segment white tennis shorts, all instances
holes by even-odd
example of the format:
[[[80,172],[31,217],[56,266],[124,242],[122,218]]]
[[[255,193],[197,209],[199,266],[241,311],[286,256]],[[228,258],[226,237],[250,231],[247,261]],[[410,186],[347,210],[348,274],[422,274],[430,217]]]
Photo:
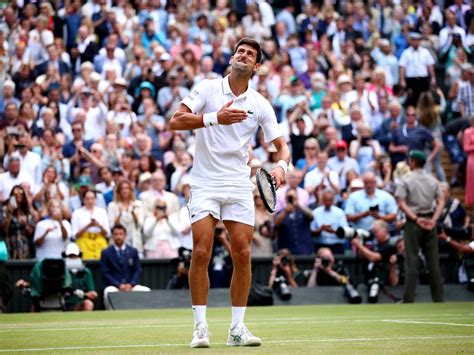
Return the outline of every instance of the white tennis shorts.
[[[255,213],[254,208],[253,194],[251,189],[232,187],[219,187],[199,186],[193,185],[191,188],[191,196],[188,202],[188,207],[190,215],[191,224],[204,218],[210,214],[216,219],[224,221],[227,220],[234,221],[254,226]]]

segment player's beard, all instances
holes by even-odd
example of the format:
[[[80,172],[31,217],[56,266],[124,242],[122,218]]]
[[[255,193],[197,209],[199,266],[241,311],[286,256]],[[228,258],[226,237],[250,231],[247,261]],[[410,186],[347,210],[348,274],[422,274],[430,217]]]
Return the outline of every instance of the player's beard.
[[[246,74],[250,71],[246,63],[235,61],[232,65],[232,70],[240,74]]]

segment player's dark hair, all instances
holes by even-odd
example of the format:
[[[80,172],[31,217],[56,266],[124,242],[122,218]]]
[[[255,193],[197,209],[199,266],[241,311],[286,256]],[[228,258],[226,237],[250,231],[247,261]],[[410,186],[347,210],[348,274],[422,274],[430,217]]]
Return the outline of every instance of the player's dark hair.
[[[243,45],[247,45],[253,48],[257,51],[257,54],[256,63],[260,63],[262,59],[262,52],[261,47],[259,43],[253,39],[246,37],[240,40],[236,46],[233,55],[237,52],[238,48]]]

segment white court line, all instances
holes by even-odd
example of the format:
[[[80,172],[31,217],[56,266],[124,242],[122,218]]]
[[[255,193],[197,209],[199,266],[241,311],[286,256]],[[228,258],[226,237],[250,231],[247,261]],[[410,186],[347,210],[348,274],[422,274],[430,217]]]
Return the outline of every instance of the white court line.
[[[283,320],[267,322],[263,321],[249,321],[245,324],[252,325],[265,326],[284,325],[290,323],[293,325],[298,324],[330,324],[353,323],[375,323],[384,322],[405,323],[436,324],[457,325],[458,323],[423,322],[419,318],[416,320],[392,320],[378,319],[342,320],[330,320],[308,319],[303,319],[299,321],[293,321],[289,322]],[[91,331],[104,328],[94,323],[94,326],[86,327],[80,327],[44,328],[36,328],[28,329],[24,328],[0,329],[0,334],[4,333],[8,333],[23,332],[21,333],[38,332],[65,331],[76,331],[80,330]],[[129,329],[132,327],[136,329],[145,328],[190,328],[192,323],[181,323],[171,324],[156,323],[142,324],[136,323],[132,325],[131,324],[112,326],[107,326],[107,329]],[[215,322],[212,322],[211,326],[226,325],[230,323],[227,321],[219,321]],[[460,318],[450,318],[450,320],[463,319],[473,319],[470,317],[464,317]],[[467,326],[474,326],[473,324]]]
[[[384,322],[394,323],[411,324],[420,324],[439,325],[457,326],[466,327],[474,327],[474,324],[462,324],[458,323],[440,322],[418,321],[420,320],[381,320]]]
[[[60,322],[49,322],[27,323],[18,323],[0,324],[0,332],[4,329],[26,329],[23,327],[35,327],[62,326],[76,326],[74,325],[85,326],[89,325],[94,326],[107,326],[116,324],[133,326],[136,325],[140,326],[145,325],[160,325],[155,321],[143,321],[138,319],[134,321],[128,321],[114,320],[106,321],[102,320],[94,321],[82,321]],[[366,316],[341,316],[319,317],[316,315],[312,317],[287,317],[279,318],[280,321],[311,321],[313,320],[324,321],[349,320],[373,320],[380,321],[380,315]],[[446,318],[455,320],[462,319],[472,319],[472,317],[468,317],[464,312],[459,314],[444,314],[428,316],[417,317],[416,320],[424,320]],[[181,322],[166,321],[166,325],[181,324],[183,323]],[[262,318],[261,321],[273,321],[275,318]],[[410,316],[407,316],[407,321],[414,318]],[[399,319],[403,319],[403,317],[398,316]],[[225,321],[217,321],[222,323]],[[61,312],[57,314],[62,314]]]
[[[304,342],[305,343],[321,343],[344,342],[371,342],[382,341],[419,340],[436,340],[459,339],[473,339],[474,336],[416,336],[406,337],[362,338],[337,338],[303,339],[283,340],[267,341],[263,344],[296,344]],[[52,347],[44,348],[29,348],[7,349],[0,349],[0,353],[11,352],[26,352],[47,351],[70,350],[90,350],[113,349],[147,348],[154,347],[188,347],[189,343],[167,343],[161,344],[158,343],[154,344],[142,344],[120,345],[87,346]],[[215,345],[225,345],[225,343],[212,343]]]

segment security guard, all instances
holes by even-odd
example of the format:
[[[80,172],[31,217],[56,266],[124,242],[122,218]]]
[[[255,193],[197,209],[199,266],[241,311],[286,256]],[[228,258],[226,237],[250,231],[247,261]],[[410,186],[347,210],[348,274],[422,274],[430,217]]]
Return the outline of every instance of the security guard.
[[[403,179],[397,186],[395,194],[398,200],[400,208],[405,214],[407,219],[404,230],[405,251],[405,264],[406,274],[404,302],[409,303],[414,302],[417,281],[418,259],[418,254],[420,246],[427,260],[430,276],[430,283],[433,302],[443,302],[443,288],[440,270],[438,244],[436,229],[437,222],[442,212],[445,203],[444,198],[437,180],[432,176],[424,172],[423,168],[426,161],[426,154],[419,150],[412,150],[409,154],[409,163],[412,173]],[[436,208],[433,212],[432,205],[436,200]]]

